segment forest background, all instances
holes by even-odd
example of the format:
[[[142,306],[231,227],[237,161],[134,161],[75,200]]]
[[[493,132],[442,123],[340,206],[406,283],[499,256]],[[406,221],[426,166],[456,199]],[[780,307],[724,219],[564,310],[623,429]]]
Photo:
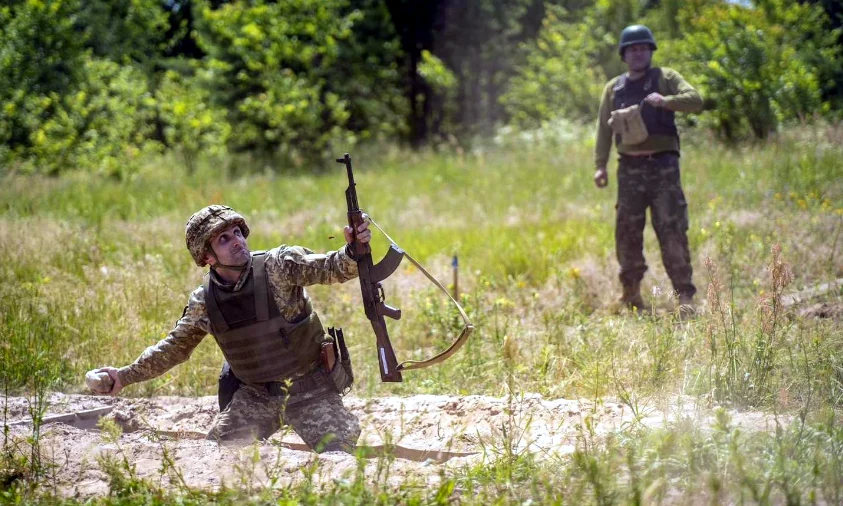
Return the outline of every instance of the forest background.
[[[225,2],[216,0],[135,0],[124,2],[65,0],[6,2],[0,10],[0,173],[55,173],[83,171],[123,178],[133,173],[150,153],[177,152],[189,172],[195,169],[199,157],[226,157],[228,169],[239,172],[325,167],[321,162],[358,143],[397,142],[417,147],[449,145],[462,150],[503,127],[532,128],[559,120],[592,123],[604,82],[626,69],[617,54],[617,37],[625,25],[642,22],[654,30],[659,47],[654,64],[676,68],[705,95],[706,112],[685,121],[708,129],[727,142],[767,137],[784,123],[823,117],[838,118],[843,110],[842,4],[832,0],[806,1],[770,0],[737,3],[709,0],[435,0],[314,0]]]

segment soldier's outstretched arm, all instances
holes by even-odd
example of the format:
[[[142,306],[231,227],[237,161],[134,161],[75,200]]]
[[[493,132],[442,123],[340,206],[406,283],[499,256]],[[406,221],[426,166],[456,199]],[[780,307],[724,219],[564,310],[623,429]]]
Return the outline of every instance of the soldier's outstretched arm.
[[[270,251],[265,264],[268,275],[277,286],[307,286],[317,284],[328,284],[341,283],[357,277],[358,273],[356,260],[352,256],[348,245],[352,237],[352,228],[347,226],[342,230],[347,244],[343,248],[323,254],[314,252],[301,246],[289,246],[283,245]],[[369,242],[371,238],[368,220],[358,226],[357,236],[363,242]]]
[[[200,287],[192,293],[182,316],[168,335],[153,345],[146,348],[132,364],[119,368],[114,372],[112,367],[105,367],[99,370],[108,373],[114,381],[115,388],[106,394],[115,395],[125,386],[158,377],[189,358],[193,351],[207,334],[210,328],[207,312],[204,302],[204,290]]]

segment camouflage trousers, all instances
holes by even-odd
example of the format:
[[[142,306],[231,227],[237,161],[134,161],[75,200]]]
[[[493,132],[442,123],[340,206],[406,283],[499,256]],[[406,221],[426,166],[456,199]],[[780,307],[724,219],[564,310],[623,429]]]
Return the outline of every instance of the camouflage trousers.
[[[646,222],[646,209],[650,209],[652,224],[659,242],[663,264],[675,290],[681,295],[692,296],[697,291],[692,282],[692,269],[687,236],[688,222],[687,204],[681,185],[678,153],[666,152],[642,157],[620,156],[618,168],[618,196],[616,208],[616,222],[615,237],[617,258],[620,266],[619,277],[624,286],[631,286],[641,281],[647,268],[643,250],[643,233]]]
[[[268,438],[284,425],[288,426],[299,435],[306,444],[317,452],[326,451],[353,451],[361,431],[358,419],[343,404],[340,395],[335,392],[322,389],[302,393],[290,398],[281,397],[270,395],[264,387],[245,383],[236,390],[228,406],[217,415],[207,438],[222,441],[249,441]]]

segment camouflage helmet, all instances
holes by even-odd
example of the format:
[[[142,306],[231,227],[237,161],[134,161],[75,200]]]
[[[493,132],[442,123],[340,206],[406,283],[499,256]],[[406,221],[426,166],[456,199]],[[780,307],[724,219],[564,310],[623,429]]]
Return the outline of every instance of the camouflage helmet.
[[[631,25],[623,29],[621,33],[618,50],[622,60],[624,56],[624,51],[626,47],[636,44],[649,44],[652,50],[655,51],[657,47],[652,31],[647,27],[643,25]]]
[[[211,240],[218,234],[232,225],[239,225],[244,238],[248,237],[250,230],[244,218],[230,207],[222,205],[210,205],[193,214],[186,224],[185,236],[187,248],[197,265],[203,268],[206,264],[204,258]]]

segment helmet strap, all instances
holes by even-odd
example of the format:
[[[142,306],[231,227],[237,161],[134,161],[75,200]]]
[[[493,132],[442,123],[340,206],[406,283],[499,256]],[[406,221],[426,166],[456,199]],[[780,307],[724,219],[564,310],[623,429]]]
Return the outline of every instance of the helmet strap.
[[[216,270],[219,268],[223,268],[240,272],[245,271],[249,266],[250,262],[248,260],[241,265],[231,265],[223,264],[219,259],[216,254],[213,250],[214,249],[209,247],[208,252],[217,262],[209,268]]]

